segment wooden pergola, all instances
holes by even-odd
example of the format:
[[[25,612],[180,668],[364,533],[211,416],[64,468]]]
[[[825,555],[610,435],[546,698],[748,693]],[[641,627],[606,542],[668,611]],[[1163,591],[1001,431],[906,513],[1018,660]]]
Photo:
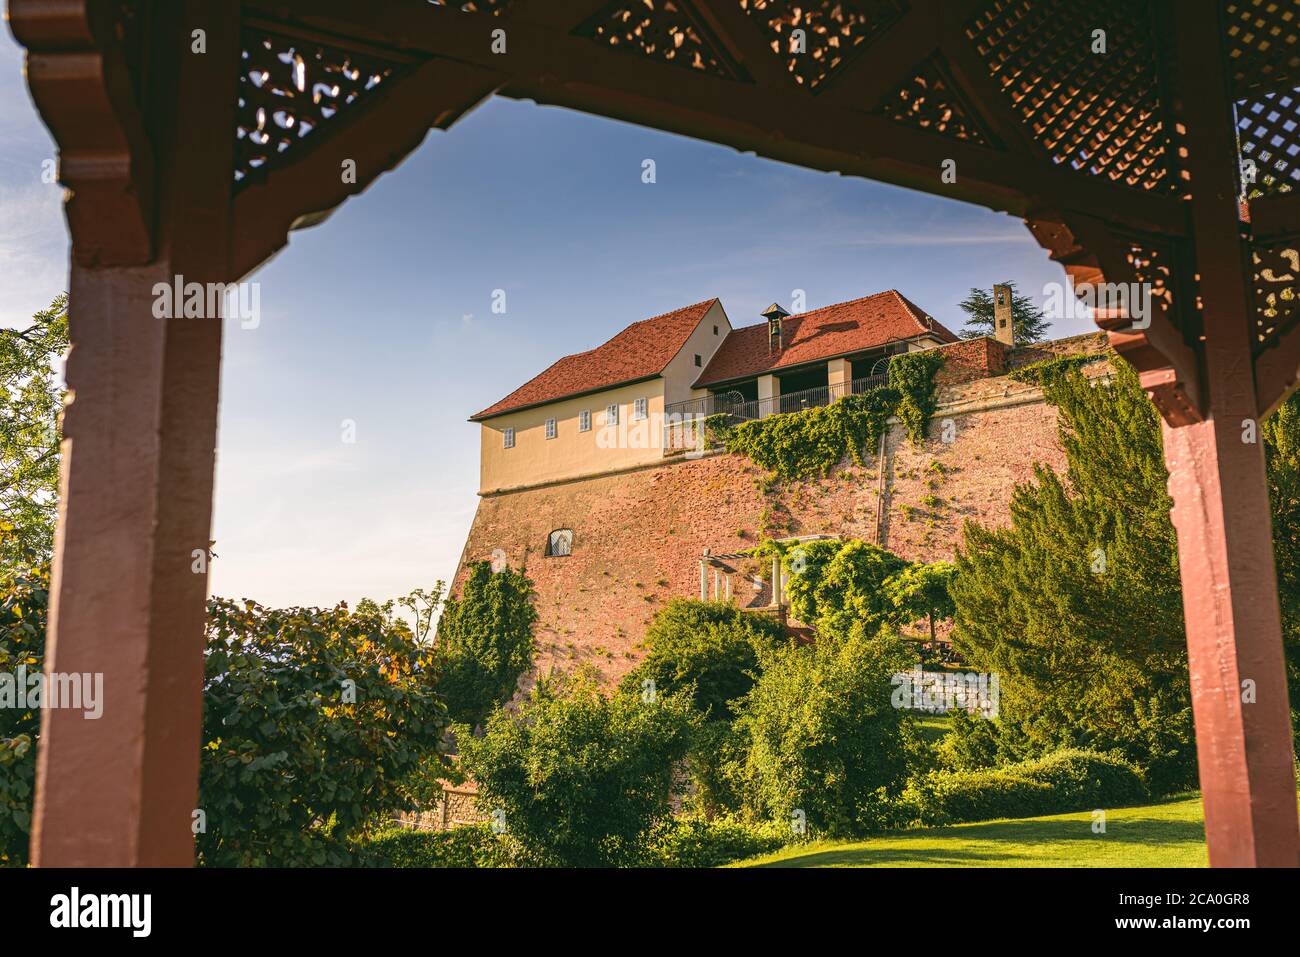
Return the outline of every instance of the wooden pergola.
[[[1300,0],[365,0],[7,0],[11,31],[26,48],[29,91],[58,144],[72,244],[70,389],[48,652],[52,672],[103,672],[108,705],[98,722],[58,709],[44,712],[32,854],[38,865],[190,865],[198,773],[206,575],[192,572],[193,552],[209,543],[221,338],[217,319],[154,318],[154,283],[228,283],[245,278],[287,243],[292,230],[316,224],[416,148],[431,127],[445,128],[493,93],[560,105],[723,144],[806,167],[881,180],[1015,214],[1076,282],[1151,283],[1158,308],[1144,329],[1116,309],[1099,313],[1115,349],[1135,366],[1162,416],[1182,574],[1196,731],[1211,864],[1296,866],[1300,861],[1291,737],[1262,445],[1243,434],[1295,389],[1300,361],[1300,41]],[[1254,682],[1254,701],[1243,704],[1243,682]]]

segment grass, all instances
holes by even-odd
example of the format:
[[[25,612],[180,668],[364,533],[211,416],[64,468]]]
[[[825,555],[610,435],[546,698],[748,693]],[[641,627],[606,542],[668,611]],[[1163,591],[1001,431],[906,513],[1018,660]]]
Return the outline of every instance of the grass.
[[[1106,810],[1105,834],[1093,833],[1092,811],[898,832],[860,841],[814,843],[790,846],[778,852],[742,862],[732,866],[785,867],[1123,867],[1136,868],[1203,867],[1207,865],[1201,799],[1198,794],[1173,798],[1155,804]]]

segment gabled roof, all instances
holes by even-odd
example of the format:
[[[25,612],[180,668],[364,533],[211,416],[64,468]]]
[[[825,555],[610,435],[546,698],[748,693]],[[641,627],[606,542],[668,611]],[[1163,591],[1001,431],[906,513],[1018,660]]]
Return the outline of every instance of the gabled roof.
[[[735,329],[725,339],[694,385],[700,387],[760,375],[773,371],[877,348],[893,341],[913,338],[929,332],[947,343],[959,338],[895,290],[889,291],[787,317],[782,322],[783,347],[779,351],[769,352],[767,322]]]
[[[632,324],[603,344],[589,351],[564,357],[506,397],[471,417],[472,422],[514,411],[642,380],[659,375],[678,353],[704,316],[718,300],[715,298]]]

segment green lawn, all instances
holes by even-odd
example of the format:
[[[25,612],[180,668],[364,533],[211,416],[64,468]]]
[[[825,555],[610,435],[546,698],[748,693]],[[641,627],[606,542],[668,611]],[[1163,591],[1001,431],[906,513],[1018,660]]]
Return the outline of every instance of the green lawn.
[[[1093,833],[1091,811],[900,832],[862,841],[813,843],[793,847],[731,866],[801,867],[1206,867],[1201,797],[1193,794],[1150,805],[1106,810],[1106,834]]]

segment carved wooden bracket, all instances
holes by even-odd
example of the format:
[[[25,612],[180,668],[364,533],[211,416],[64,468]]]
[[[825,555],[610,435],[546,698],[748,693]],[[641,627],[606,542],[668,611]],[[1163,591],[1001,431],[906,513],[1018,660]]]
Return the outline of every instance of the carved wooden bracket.
[[[15,38],[27,48],[27,80],[33,99],[59,146],[59,179],[70,191],[65,207],[77,262],[87,265],[131,265],[149,262],[154,255],[155,154],[145,129],[122,44],[136,5],[90,0],[51,3],[40,0],[8,0],[8,16]]]
[[[1120,309],[1094,309],[1095,323],[1107,332],[1110,346],[1137,370],[1142,385],[1168,424],[1176,427],[1204,420],[1204,408],[1196,355],[1173,320],[1175,291],[1161,286],[1159,276],[1139,275],[1138,264],[1145,261],[1100,221],[1079,213],[1043,212],[1025,221],[1033,236],[1066,271],[1077,288],[1104,282],[1119,283],[1151,282],[1156,288],[1145,328],[1137,328],[1132,317]]]

